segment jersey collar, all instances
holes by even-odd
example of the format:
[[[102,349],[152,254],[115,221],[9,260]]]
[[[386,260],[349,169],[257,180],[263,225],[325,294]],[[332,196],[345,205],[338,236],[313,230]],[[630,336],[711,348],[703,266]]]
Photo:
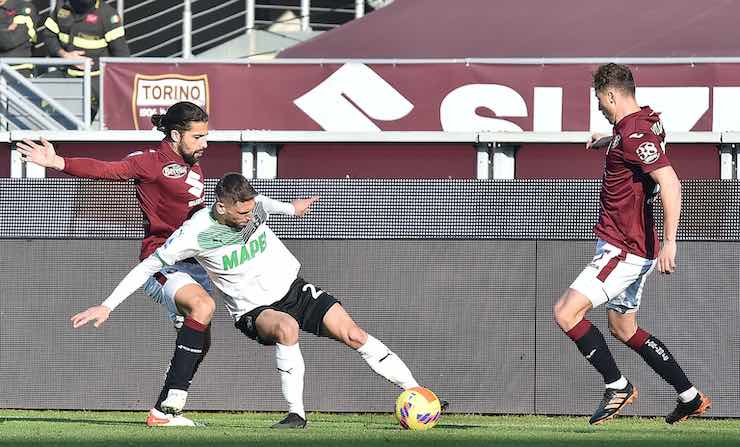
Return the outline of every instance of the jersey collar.
[[[641,115],[648,115],[653,112],[649,106],[642,106],[639,110],[623,117],[615,126],[615,128],[618,132],[622,130],[627,124],[627,123],[632,121],[636,118]]]

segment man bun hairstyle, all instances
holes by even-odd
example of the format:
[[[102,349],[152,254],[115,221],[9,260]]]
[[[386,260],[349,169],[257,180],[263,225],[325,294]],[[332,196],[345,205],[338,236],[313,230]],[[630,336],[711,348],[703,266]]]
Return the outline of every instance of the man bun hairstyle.
[[[191,122],[208,122],[208,114],[199,106],[190,102],[183,101],[175,104],[168,108],[166,114],[156,114],[151,116],[151,122],[157,129],[165,134],[167,138],[171,138],[171,131],[176,130],[181,133],[191,129]]]
[[[258,193],[243,175],[233,172],[226,174],[220,179],[215,188],[214,192],[218,201],[225,203],[232,204],[238,202],[244,202],[256,197]]]
[[[622,64],[608,63],[598,67],[597,71],[593,75],[593,86],[596,92],[602,92],[609,88],[614,88],[619,89],[633,97],[635,94],[635,84],[633,76],[628,66]]]

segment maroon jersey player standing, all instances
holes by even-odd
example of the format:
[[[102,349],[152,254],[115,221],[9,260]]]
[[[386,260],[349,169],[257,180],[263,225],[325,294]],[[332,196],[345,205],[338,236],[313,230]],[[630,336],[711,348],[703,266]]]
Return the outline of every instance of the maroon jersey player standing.
[[[154,252],[177,228],[195,212],[203,207],[204,197],[203,173],[198,162],[207,148],[208,114],[196,105],[188,102],[180,102],[169,108],[165,115],[154,115],[151,122],[166,136],[157,147],[133,153],[120,161],[108,162],[87,158],[70,158],[57,156],[52,144],[44,140],[39,144],[26,140],[17,146],[24,160],[78,177],[120,181],[135,180],[137,197],[144,216],[145,235],[141,246],[140,259],[144,259]],[[212,287],[203,268],[191,258],[166,267],[149,279],[144,288],[147,295],[167,308],[178,331],[176,346],[160,397],[147,417],[147,426],[195,425],[181,414],[191,380],[210,347],[210,323],[215,307],[211,294]],[[103,304],[88,310],[97,327],[105,321],[112,310]]]
[[[631,71],[625,65],[607,64],[599,67],[593,77],[593,83],[601,112],[615,126],[608,146],[600,196],[600,216],[594,231],[598,238],[595,256],[554,306],[555,319],[560,328],[571,338],[587,361],[603,376],[606,387],[603,399],[590,419],[590,424],[600,424],[616,416],[623,406],[633,402],[638,395],[637,390],[620,372],[599,329],[585,318],[587,311],[606,303],[610,332],[618,339],[638,353],[646,363],[678,392],[677,407],[664,419],[671,424],[702,413],[710,407],[711,400],[695,388],[664,344],[656,337],[637,325],[636,316],[646,279],[655,267],[662,273],[671,274],[675,269],[676,237],[681,205],[681,188],[680,183],[665,153],[663,127],[658,115],[648,107],[640,107],[635,98],[635,85]],[[652,198],[659,192],[664,209],[664,231],[662,248],[655,226],[652,213]],[[598,136],[594,135],[586,148],[595,147]]]

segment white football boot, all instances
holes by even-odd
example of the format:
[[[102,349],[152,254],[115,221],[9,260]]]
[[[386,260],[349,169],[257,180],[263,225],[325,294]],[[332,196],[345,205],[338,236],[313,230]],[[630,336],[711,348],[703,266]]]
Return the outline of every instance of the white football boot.
[[[147,426],[151,427],[162,426],[196,426],[196,424],[191,420],[181,415],[176,415],[163,413],[154,408],[152,408],[149,412],[146,422]]]
[[[188,393],[187,391],[175,389],[170,389],[166,398],[161,404],[160,407],[164,412],[169,414],[178,415],[182,412],[186,402]]]

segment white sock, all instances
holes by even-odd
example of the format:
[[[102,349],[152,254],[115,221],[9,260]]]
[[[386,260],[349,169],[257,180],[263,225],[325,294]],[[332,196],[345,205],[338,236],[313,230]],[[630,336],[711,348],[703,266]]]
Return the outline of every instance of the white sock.
[[[692,386],[691,388],[683,392],[678,395],[679,400],[684,403],[690,402],[692,400],[697,396],[698,392],[696,388]]]
[[[616,381],[605,385],[606,388],[615,389],[622,389],[626,387],[628,383],[627,379],[623,376],[622,376]]]
[[[280,374],[282,390],[283,395],[289,406],[289,412],[295,413],[305,419],[305,413],[303,401],[303,393],[305,364],[298,343],[290,346],[277,343],[275,353],[277,368]]]
[[[369,334],[366,343],[357,349],[361,356],[366,361],[373,371],[382,376],[389,381],[404,389],[418,387],[419,385],[412,375],[410,371],[403,361],[380,341]]]

